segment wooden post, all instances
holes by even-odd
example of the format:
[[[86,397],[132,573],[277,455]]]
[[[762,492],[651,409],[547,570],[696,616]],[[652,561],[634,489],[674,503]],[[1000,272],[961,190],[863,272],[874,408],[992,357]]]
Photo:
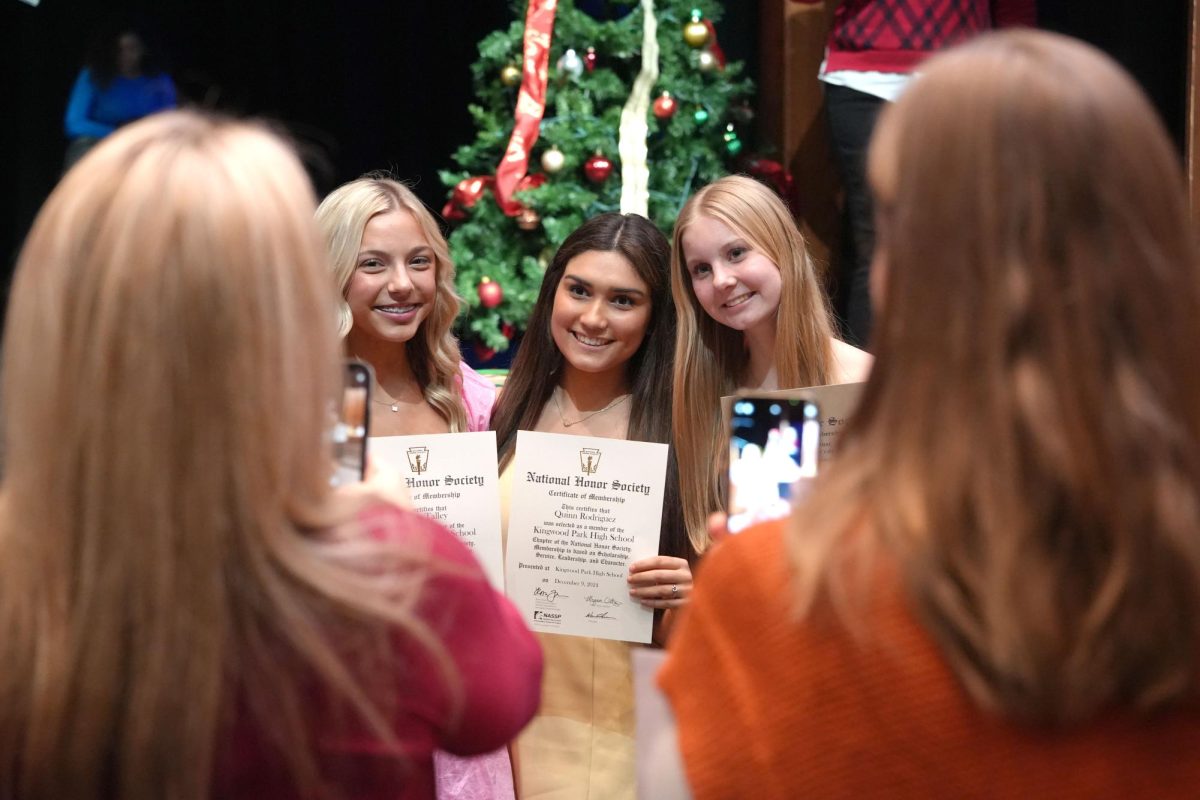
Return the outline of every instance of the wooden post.
[[[1188,52],[1187,101],[1186,162],[1188,187],[1193,219],[1200,223],[1200,152],[1200,132],[1198,128],[1200,109],[1200,41],[1200,0],[1193,0],[1190,4],[1190,30]]]
[[[839,195],[840,185],[835,168],[823,106],[823,93],[817,77],[837,0],[827,0],[823,3],[803,4],[785,0],[763,0],[760,4],[760,46],[759,129],[765,144],[777,147],[779,161],[790,170],[798,185],[799,205],[793,209],[804,232],[812,253],[821,264],[828,264],[840,235]]]

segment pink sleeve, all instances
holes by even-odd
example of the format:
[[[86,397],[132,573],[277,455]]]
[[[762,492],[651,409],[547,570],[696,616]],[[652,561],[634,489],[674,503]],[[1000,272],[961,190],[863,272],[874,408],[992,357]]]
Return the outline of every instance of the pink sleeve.
[[[496,387],[492,382],[475,371],[464,362],[460,362],[459,386],[467,413],[469,430],[472,432],[489,430],[490,418],[496,395]]]
[[[993,24],[998,28],[1020,26],[1035,27],[1037,22],[1036,5],[1036,0],[993,0],[992,7]]]
[[[427,519],[413,515],[413,520],[431,530],[433,573],[424,587],[418,613],[436,630],[458,672],[457,681],[462,693],[461,715],[456,720],[443,718],[437,736],[437,746],[454,754],[465,755],[487,752],[508,743],[529,721],[539,705],[543,655],[537,642],[509,601],[491,587],[473,554],[454,534]]]

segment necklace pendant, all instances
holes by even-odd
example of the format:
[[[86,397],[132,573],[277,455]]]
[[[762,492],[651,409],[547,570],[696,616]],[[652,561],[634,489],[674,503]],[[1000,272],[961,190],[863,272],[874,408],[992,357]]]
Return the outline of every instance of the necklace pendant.
[[[392,403],[390,406],[391,411],[395,413],[399,411],[399,405],[396,403]]]

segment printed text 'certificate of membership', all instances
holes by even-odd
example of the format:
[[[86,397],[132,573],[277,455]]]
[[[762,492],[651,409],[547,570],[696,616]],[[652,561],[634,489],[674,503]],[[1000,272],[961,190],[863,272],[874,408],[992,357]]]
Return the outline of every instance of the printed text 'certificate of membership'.
[[[629,597],[628,568],[632,561],[657,555],[667,457],[666,444],[518,431],[505,561],[507,593],[531,628],[538,631],[646,643],[651,641],[653,614]]]

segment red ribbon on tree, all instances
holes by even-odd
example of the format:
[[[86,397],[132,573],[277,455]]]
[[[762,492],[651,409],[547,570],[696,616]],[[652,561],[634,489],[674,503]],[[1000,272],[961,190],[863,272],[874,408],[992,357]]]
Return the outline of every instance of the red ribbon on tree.
[[[718,42],[716,30],[711,20],[704,17],[703,22],[709,33],[709,37],[707,47],[715,58],[720,68],[724,69],[726,65],[726,57]]]
[[[530,0],[527,12],[523,42],[523,77],[516,104],[514,128],[504,155],[496,171],[495,193],[497,202],[506,215],[515,216],[523,206],[512,198],[515,193],[531,186],[522,184],[528,166],[530,153],[538,137],[540,125],[545,109],[551,39],[558,0]]]
[[[467,218],[467,210],[473,207],[488,188],[495,189],[496,178],[491,176],[474,176],[464,179],[457,184],[450,199],[441,210],[443,218],[454,221],[460,221]],[[533,173],[522,177],[517,184],[513,194],[540,186],[546,181],[546,175],[539,173]],[[518,212],[524,207],[518,202],[516,205]]]

